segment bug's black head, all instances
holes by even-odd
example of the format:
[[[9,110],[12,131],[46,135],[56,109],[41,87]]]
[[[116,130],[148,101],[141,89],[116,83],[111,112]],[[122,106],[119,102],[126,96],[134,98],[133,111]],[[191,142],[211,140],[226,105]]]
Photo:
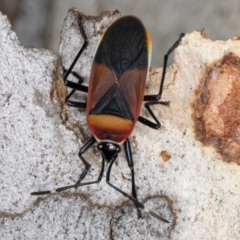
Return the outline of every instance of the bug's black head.
[[[120,146],[117,144],[110,142],[100,142],[97,146],[98,148],[101,152],[105,159],[109,162],[116,157],[117,157],[118,154],[121,150]]]

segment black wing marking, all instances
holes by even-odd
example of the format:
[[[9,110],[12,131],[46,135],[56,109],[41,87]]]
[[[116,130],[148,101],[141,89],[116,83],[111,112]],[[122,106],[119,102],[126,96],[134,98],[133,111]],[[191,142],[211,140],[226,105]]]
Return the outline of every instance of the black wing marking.
[[[90,112],[90,114],[107,114],[114,115],[133,120],[133,117],[130,111],[127,103],[124,97],[120,87],[117,83],[102,97]]]

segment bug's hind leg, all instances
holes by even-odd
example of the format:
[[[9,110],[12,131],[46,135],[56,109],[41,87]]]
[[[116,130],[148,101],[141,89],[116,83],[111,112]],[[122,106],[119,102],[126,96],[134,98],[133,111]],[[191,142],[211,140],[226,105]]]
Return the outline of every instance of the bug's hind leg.
[[[152,105],[161,104],[166,106],[170,106],[169,105],[170,102],[157,101],[149,101],[144,104],[144,106],[147,110],[151,116],[153,118],[154,122],[147,119],[143,117],[139,116],[138,121],[145,125],[154,129],[159,129],[161,126],[161,124],[155,115],[150,107]]]

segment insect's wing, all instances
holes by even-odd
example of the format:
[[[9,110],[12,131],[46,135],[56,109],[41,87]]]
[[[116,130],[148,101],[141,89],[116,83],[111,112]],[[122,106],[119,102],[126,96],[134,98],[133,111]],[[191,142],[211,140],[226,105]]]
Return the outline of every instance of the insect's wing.
[[[143,98],[145,85],[149,66],[149,57],[151,50],[151,40],[147,32],[142,24],[137,18],[130,16],[119,19],[111,25],[104,35],[97,49],[92,68],[90,80],[88,96],[87,113],[94,114],[107,114],[120,116],[133,121],[137,120]]]
[[[140,110],[144,95],[145,85],[147,76],[148,68],[140,70],[141,69],[133,69],[125,72],[121,77],[119,83],[120,81],[121,90],[123,93],[125,101],[130,111],[132,116],[132,120],[135,122],[138,118]]]

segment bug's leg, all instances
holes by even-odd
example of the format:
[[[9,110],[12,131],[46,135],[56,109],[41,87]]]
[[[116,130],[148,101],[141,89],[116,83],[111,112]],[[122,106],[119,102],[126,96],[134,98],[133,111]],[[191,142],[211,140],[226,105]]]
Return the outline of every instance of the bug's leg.
[[[111,183],[110,182],[110,175],[112,167],[113,164],[117,157],[117,156],[114,157],[110,163],[107,173],[106,180],[107,184],[114,188],[115,190],[119,192],[134,203],[137,207],[137,208],[141,209],[152,216],[164,222],[169,223],[169,221],[168,221],[162,217],[156,214],[148,209],[134,197],[131,196],[120,189]]]
[[[79,155],[80,159],[81,159],[85,166],[85,169],[80,176],[79,179],[76,184],[70,185],[55,189],[51,190],[35,192],[32,192],[31,195],[41,195],[54,193],[59,192],[72,188],[76,188],[81,186],[88,185],[100,182],[102,178],[104,170],[105,163],[105,159],[103,157],[102,160],[102,164],[100,173],[98,179],[95,181],[86,182],[82,183],[81,182],[85,177],[87,173],[90,168],[90,164],[86,161],[82,155],[93,145],[96,141],[94,137],[93,137],[89,139],[89,140],[80,150]]]
[[[69,101],[69,98],[73,95],[76,90],[77,89],[73,89],[68,95],[65,99],[65,101],[69,107],[70,106],[75,107],[86,108],[86,104],[85,102],[83,103],[75,102],[73,101]],[[72,70],[71,74],[78,79],[78,84],[80,85],[82,84],[84,80],[77,72],[73,71]],[[66,74],[67,70],[63,67],[63,73]],[[81,104],[80,106],[78,105]]]
[[[69,101],[69,99],[76,90],[78,90],[84,92],[88,92],[88,87],[82,85],[83,79],[81,76],[76,73],[77,72],[72,71],[77,61],[80,57],[81,55],[88,45],[88,40],[85,32],[83,26],[83,21],[82,17],[79,17],[78,22],[80,32],[84,41],[83,45],[82,46],[77,55],[73,61],[71,65],[67,71],[63,66],[64,78],[64,84],[68,87],[72,88],[73,89],[68,95],[65,100],[65,101],[67,104],[67,105],[75,107],[86,108],[86,103],[81,102]],[[78,81],[77,83],[67,80],[68,77],[70,73],[78,79]]]
[[[170,106],[169,105],[170,102],[154,101],[149,101],[144,104],[144,106],[148,111],[152,118],[153,118],[154,122],[147,119],[143,117],[139,116],[138,121],[145,125],[154,129],[159,129],[161,126],[161,124],[155,115],[150,107],[152,105],[161,104],[166,106]]]
[[[124,147],[127,161],[128,163],[128,165],[131,171],[132,185],[132,195],[138,202],[137,196],[135,184],[134,167],[134,163],[133,163],[131,147],[129,140],[128,138],[124,143]],[[141,213],[140,208],[136,205],[137,210],[138,218],[141,218]]]
[[[158,120],[153,112],[150,107],[152,105],[161,104],[166,106],[170,106],[169,105],[170,102],[158,101],[161,99],[163,88],[166,72],[168,59],[170,54],[175,50],[181,41],[185,34],[183,33],[181,34],[180,34],[179,38],[172,46],[164,56],[164,61],[162,74],[160,86],[159,91],[157,94],[153,95],[145,95],[144,97],[144,101],[146,101],[145,105],[144,105],[154,120],[154,122],[147,119],[143,117],[139,116],[138,121],[150,127],[155,129],[159,129],[161,126],[160,122]]]
[[[82,174],[81,174],[79,179],[77,183],[73,186],[76,188],[80,187],[81,186],[89,185],[97,183],[101,181],[104,171],[105,162],[105,158],[103,156],[102,158],[102,164],[101,168],[100,173],[97,180],[93,181],[85,182],[81,182],[85,177],[84,175],[82,178]],[[61,191],[66,190],[64,186]]]
[[[78,84],[81,85],[82,84],[84,80],[83,77],[80,76],[77,72],[73,71],[71,73],[74,77],[78,79]],[[65,73],[66,74],[68,70],[62,66],[63,70],[63,73],[65,77]]]
[[[74,89],[69,93],[65,99],[65,102],[68,106],[80,108],[84,108],[85,110],[86,106],[86,102],[78,102],[69,100],[72,95],[73,95],[76,90],[83,91],[81,92],[86,92],[88,91],[88,87],[87,87],[83,85],[80,84],[82,84],[83,80],[83,78],[75,72],[71,72],[71,74],[75,76],[78,80],[79,87],[80,86],[81,86],[81,90],[79,89]],[[67,70],[64,69],[65,74]]]
[[[84,42],[76,57],[75,58],[72,63],[68,70],[66,72],[64,76],[64,82],[66,86],[74,89],[76,90],[85,91],[83,90],[81,88],[82,85],[77,83],[72,82],[67,80],[68,77],[76,63],[79,58],[88,45],[88,40],[85,32],[83,26],[83,21],[82,17],[79,17],[78,22],[79,27],[81,35],[82,35]]]
[[[79,153],[79,157],[82,161],[85,166],[85,169],[81,174],[79,178],[79,179],[75,185],[75,186],[80,184],[80,183],[85,177],[91,166],[85,159],[82,155],[93,145],[96,141],[94,137],[91,137],[87,143],[80,149]]]
[[[145,95],[144,97],[144,101],[153,101],[160,100],[162,94],[163,88],[166,72],[168,59],[170,54],[177,48],[181,41],[181,39],[186,35],[183,33],[181,34],[180,34],[179,38],[168,51],[164,56],[164,61],[162,74],[160,86],[158,94],[152,95]]]

